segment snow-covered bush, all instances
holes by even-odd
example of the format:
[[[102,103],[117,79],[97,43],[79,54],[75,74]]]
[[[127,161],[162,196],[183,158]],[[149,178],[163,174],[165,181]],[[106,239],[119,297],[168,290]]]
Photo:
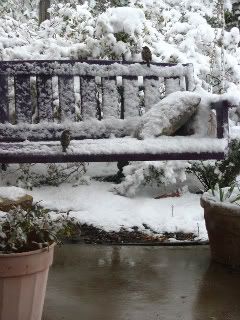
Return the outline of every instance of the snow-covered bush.
[[[210,191],[204,193],[203,198],[204,200],[216,202],[222,202],[234,205],[240,206],[240,190],[239,185],[234,185],[230,187],[228,187],[222,188],[218,186],[220,185],[216,185],[215,189],[209,190]]]
[[[144,44],[148,43],[148,38],[151,33],[151,29],[149,28],[149,24],[142,10],[137,8],[123,7],[117,8],[110,8],[97,17],[95,35],[99,40],[99,44],[102,50],[101,53],[101,57],[106,58],[130,60],[135,59],[139,59],[142,48]]]
[[[201,183],[205,191],[211,190],[215,191],[216,187],[221,188],[234,186],[236,183],[236,179],[240,172],[240,164],[239,160],[240,156],[240,142],[237,140],[232,140],[229,145],[229,151],[227,155],[224,160],[219,161],[197,162],[193,162],[190,167],[187,168],[187,173],[193,173]]]
[[[94,2],[92,10],[93,14],[96,16],[105,11],[110,7],[119,7],[128,6],[130,2],[130,0],[98,0]]]
[[[37,6],[39,2],[39,0],[1,0],[0,13],[0,17],[6,15],[8,15],[17,20],[21,20],[21,22],[25,22],[29,19],[37,19]]]
[[[175,184],[178,182],[182,182],[186,180],[185,170],[187,163],[183,161],[161,161],[157,162],[142,162],[131,164],[123,168],[123,172],[125,177],[123,181],[119,184],[113,187],[113,191],[118,194],[124,196],[133,197],[142,185],[143,186],[149,184],[157,184],[157,186],[163,185],[167,186],[168,185]]]
[[[45,185],[58,186],[63,183],[70,183],[74,186],[81,184],[89,184],[89,178],[86,174],[86,165],[83,163],[75,163],[57,164],[53,163],[51,164],[19,164],[17,168],[11,166],[11,165],[7,167],[5,171],[1,171],[1,178],[4,183],[18,186],[24,188],[30,189],[41,186]],[[13,179],[10,182],[9,179]]]
[[[19,10],[17,18],[10,9],[19,7],[21,1],[12,0],[6,2],[1,8],[4,14],[0,14],[1,59],[31,59],[78,58],[113,58],[131,60],[141,60],[140,50],[144,44],[148,45],[152,51],[154,61],[163,62],[192,62],[194,65],[197,83],[207,89],[209,80],[210,68],[210,59],[213,49],[215,33],[214,28],[217,24],[211,21],[216,18],[213,14],[213,2],[205,1],[190,1],[186,0],[178,1],[163,0],[159,1],[151,0],[130,1],[128,7],[116,7],[117,5],[126,6],[126,1],[109,2],[101,14],[95,15],[93,6],[90,6],[86,1],[84,5],[78,5],[76,0],[69,3],[53,3],[50,10],[51,18],[38,27],[36,6],[33,2],[25,0],[25,10]],[[225,68],[226,72],[227,88],[238,85],[240,78],[240,69],[238,64],[240,63],[239,32],[238,28],[234,28],[225,32],[224,43],[226,58]],[[218,28],[216,43],[216,61],[213,74],[215,78],[219,78],[220,62],[220,38],[221,32]],[[216,82],[215,92],[219,91],[219,84]],[[227,4],[225,8],[231,8]],[[96,1],[96,5],[101,3]]]
[[[72,234],[76,234],[76,230],[79,228],[78,222],[73,217],[61,215],[55,215],[55,217],[51,216],[48,210],[43,209],[39,205],[35,205],[34,207],[26,211],[20,208],[14,208],[8,213],[1,215],[0,220],[0,253],[8,254],[9,253],[17,253],[35,250],[40,248],[47,247],[53,243],[60,243],[62,239],[71,236]]]

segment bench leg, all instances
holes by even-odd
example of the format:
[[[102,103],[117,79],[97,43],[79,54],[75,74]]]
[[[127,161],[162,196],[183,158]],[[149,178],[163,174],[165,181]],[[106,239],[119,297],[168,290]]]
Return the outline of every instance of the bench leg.
[[[1,169],[2,171],[6,171],[7,169],[7,164],[5,163],[1,163]]]
[[[118,170],[117,175],[120,180],[124,178],[123,170],[125,166],[129,165],[129,161],[119,161],[117,164]]]
[[[124,178],[123,170],[125,166],[126,166],[130,163],[127,161],[119,161],[117,164],[118,172],[116,174],[109,176],[105,177],[103,181],[110,182],[117,184],[121,183],[123,178]]]

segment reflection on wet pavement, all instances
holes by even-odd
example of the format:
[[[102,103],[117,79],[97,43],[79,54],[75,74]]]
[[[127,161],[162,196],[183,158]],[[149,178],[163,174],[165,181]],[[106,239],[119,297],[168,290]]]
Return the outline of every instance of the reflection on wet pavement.
[[[240,320],[240,272],[233,272],[220,265],[210,264],[208,247],[140,247],[136,246],[130,247],[78,245],[67,245],[56,249],[55,263],[50,272],[44,310],[43,320],[209,320]]]

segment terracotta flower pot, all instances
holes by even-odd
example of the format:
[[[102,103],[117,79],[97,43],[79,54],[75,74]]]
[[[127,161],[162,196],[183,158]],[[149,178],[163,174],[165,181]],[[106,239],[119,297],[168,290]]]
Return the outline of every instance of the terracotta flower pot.
[[[53,260],[54,244],[47,248],[28,252],[12,254],[0,254],[0,320],[41,320],[42,313],[47,281],[49,268],[51,265]]]
[[[240,268],[240,207],[236,205],[231,204],[222,202],[217,202],[207,196],[203,195],[201,199],[201,205],[204,209],[204,216],[210,244],[211,254],[213,260],[227,265],[233,267]]]

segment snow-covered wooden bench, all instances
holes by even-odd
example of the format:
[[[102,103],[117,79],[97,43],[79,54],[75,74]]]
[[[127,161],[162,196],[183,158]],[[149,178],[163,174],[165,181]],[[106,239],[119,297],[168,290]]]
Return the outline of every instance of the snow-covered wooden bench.
[[[217,115],[217,138],[201,138],[192,136],[182,137],[163,137],[140,140],[130,136],[132,122],[141,114],[141,107],[148,111],[160,98],[159,86],[163,86],[166,95],[178,90],[194,91],[193,66],[190,64],[178,65],[170,64],[152,63],[150,69],[143,63],[107,61],[63,61],[0,61],[0,163],[34,163],[100,161],[189,160],[223,159],[226,142],[223,138],[224,126],[228,121],[228,101],[221,101],[214,105]],[[60,136],[65,128],[70,129],[72,138],[69,148],[63,154],[60,142]]]

